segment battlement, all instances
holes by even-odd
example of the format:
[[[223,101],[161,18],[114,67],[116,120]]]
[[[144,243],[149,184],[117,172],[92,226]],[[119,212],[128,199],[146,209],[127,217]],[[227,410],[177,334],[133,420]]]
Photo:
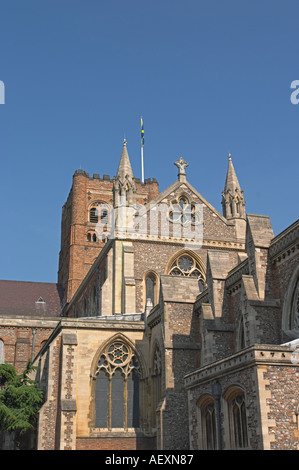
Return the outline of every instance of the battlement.
[[[80,175],[90,179],[93,179],[105,181],[113,181],[113,176],[111,179],[110,175],[103,175],[102,179],[99,174],[95,173],[94,173],[91,177],[89,173],[81,169],[79,169],[75,171],[74,176],[76,176]]]
[[[100,174],[94,172],[92,176],[87,172],[82,169],[79,169],[75,171],[74,176],[80,175],[90,179],[94,179],[104,181],[113,181],[115,177],[115,176],[112,177],[109,175],[104,174],[101,179]],[[148,178],[144,180],[144,184],[143,182],[142,184],[140,178],[134,178],[134,179],[136,183],[145,185],[149,184],[153,184],[157,183],[157,179],[155,178]]]

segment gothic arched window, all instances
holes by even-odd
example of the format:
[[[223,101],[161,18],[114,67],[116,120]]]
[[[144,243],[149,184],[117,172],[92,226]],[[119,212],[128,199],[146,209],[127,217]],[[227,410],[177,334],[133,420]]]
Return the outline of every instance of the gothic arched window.
[[[245,397],[244,391],[238,387],[234,387],[227,395],[227,400],[229,420],[230,431],[231,447],[234,449],[243,449],[248,447],[247,422],[246,412]]]
[[[149,298],[151,301],[153,306],[155,306],[158,302],[158,280],[157,275],[153,272],[151,272],[146,275],[145,282],[145,294],[146,304]]]
[[[183,252],[176,257],[171,263],[168,270],[168,274],[175,276],[179,276],[190,277],[196,278],[203,283],[205,283],[205,274],[204,267],[203,263],[189,252]]]
[[[201,398],[199,403],[201,427],[201,438],[200,447],[205,450],[217,450],[216,424],[216,417],[215,404],[214,400],[211,396],[207,396]]]
[[[102,428],[110,430],[117,428],[127,429],[130,428],[138,428],[140,415],[139,410],[139,395],[140,389],[139,384],[141,376],[141,370],[139,362],[132,348],[121,339],[115,341],[107,346],[102,353],[98,362],[96,370],[95,405],[96,409],[95,424],[95,428]]]

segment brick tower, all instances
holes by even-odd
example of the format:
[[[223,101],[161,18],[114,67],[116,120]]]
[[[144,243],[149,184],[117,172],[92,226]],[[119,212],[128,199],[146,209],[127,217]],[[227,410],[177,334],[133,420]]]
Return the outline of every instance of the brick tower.
[[[117,195],[124,194],[133,202],[144,205],[154,199],[159,193],[159,188],[156,179],[147,179],[142,184],[139,179],[134,177],[129,158],[126,141],[124,141],[119,165],[116,177],[112,178],[108,175],[101,177],[98,173],[91,176],[83,170],[76,170],[73,176],[73,183],[67,199],[62,209],[61,230],[61,246],[59,258],[58,283],[64,287],[64,303],[69,302],[76,291],[105,244],[106,239],[97,237],[96,230],[96,225],[100,217],[105,219],[109,211],[117,202]],[[96,209],[101,206],[101,213]]]

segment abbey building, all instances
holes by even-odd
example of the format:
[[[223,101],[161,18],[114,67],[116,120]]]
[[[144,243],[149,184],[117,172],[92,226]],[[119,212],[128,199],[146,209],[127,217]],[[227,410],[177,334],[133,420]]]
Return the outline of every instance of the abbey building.
[[[20,369],[30,356],[38,367],[36,379],[46,395],[40,413],[35,445],[40,450],[136,449],[191,450],[224,449],[296,450],[299,443],[299,355],[296,351],[299,344],[299,220],[274,237],[269,216],[246,214],[245,199],[230,156],[222,194],[222,213],[213,207],[188,181],[188,164],[181,158],[175,162],[173,184],[160,193],[156,178],[141,182],[133,174],[125,141],[115,177],[76,171],[68,198],[62,209],[61,244],[57,284],[0,282],[0,356]],[[23,302],[16,302],[21,291]]]

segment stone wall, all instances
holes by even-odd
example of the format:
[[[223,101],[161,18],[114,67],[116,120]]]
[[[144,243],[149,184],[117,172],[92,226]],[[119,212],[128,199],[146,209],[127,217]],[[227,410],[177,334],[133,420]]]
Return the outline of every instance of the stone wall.
[[[234,449],[234,440],[230,430],[231,428],[226,399],[226,394],[230,387],[240,386],[244,391],[245,395],[248,442],[248,449],[255,450],[296,450],[298,446],[298,397],[299,365],[292,362],[292,350],[285,346],[269,347],[261,345],[248,348],[223,360],[207,366],[187,375],[185,381],[188,392],[190,435],[190,449],[202,449],[202,433],[200,421],[199,399],[206,394],[213,396],[213,386],[217,381],[221,386],[221,445],[223,449]]]

